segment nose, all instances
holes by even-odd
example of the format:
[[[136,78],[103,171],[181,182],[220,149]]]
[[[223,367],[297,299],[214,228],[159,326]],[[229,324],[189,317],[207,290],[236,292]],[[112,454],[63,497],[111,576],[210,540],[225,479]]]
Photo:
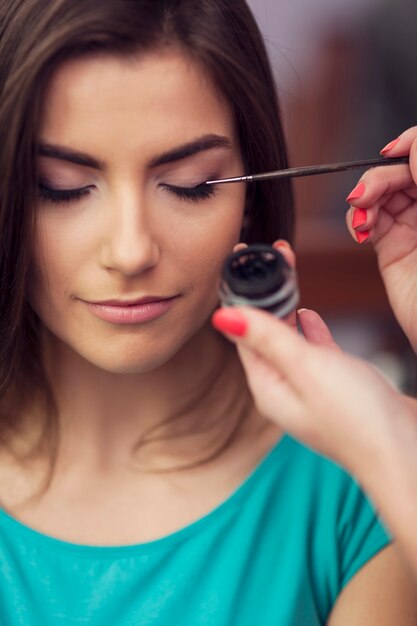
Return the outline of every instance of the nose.
[[[159,246],[153,233],[151,217],[147,211],[144,200],[130,194],[129,197],[120,198],[113,201],[108,220],[105,237],[101,250],[101,264],[108,269],[115,270],[127,276],[134,276],[156,265],[159,259]]]

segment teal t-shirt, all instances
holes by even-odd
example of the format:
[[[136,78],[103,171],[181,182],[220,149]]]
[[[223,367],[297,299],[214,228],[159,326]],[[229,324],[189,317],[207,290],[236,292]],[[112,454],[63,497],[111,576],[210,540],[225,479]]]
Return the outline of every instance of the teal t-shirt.
[[[224,502],[198,521],[164,538],[136,545],[116,547],[103,547],[76,545],[45,536],[23,525],[4,512],[0,512],[0,625],[5,626],[174,626],[315,626],[324,624],[340,591],[358,570],[390,541],[379,522],[372,507],[354,480],[339,467],[286,436],[273,449],[238,489]]]

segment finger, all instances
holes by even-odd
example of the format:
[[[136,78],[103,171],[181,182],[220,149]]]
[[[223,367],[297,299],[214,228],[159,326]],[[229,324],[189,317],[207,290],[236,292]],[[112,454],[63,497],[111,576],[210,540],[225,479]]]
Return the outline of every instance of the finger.
[[[395,165],[373,168],[364,173],[356,186],[348,196],[347,201],[354,207],[366,209],[371,209],[373,206],[382,204],[387,201],[391,195],[399,191],[406,191],[414,200],[417,195],[416,186],[411,173],[409,165]]]
[[[271,246],[282,254],[289,265],[295,270],[296,262],[295,254],[291,246],[288,241],[281,239],[275,241]],[[234,246],[233,251],[234,253],[245,249],[249,246],[246,243],[240,242]]]
[[[345,215],[346,223],[349,233],[356,242],[363,243],[365,240],[359,235],[365,232],[369,234],[367,239],[370,240],[372,235],[371,230],[377,219],[378,213],[378,207],[374,206],[372,208],[368,209],[353,207],[349,208]]]
[[[289,265],[295,270],[296,262],[295,254],[289,242],[283,239],[280,239],[275,241],[271,246],[282,254]],[[245,249],[249,246],[242,242],[240,242],[233,247],[233,252],[237,252]]]
[[[287,385],[286,379],[278,369],[274,367],[260,355],[247,346],[245,345],[238,345],[237,347],[238,353],[246,373],[250,379],[253,391],[255,391],[260,381],[261,387],[270,385],[274,388],[278,387],[281,393],[283,388]]]
[[[262,357],[246,346],[238,345],[238,353],[246,375],[249,388],[260,411],[264,416],[280,424],[283,428],[287,428],[287,420],[294,418],[303,409],[303,402],[296,390],[292,387],[291,383],[275,368]]]
[[[368,208],[379,198],[385,194],[390,194],[402,189],[407,189],[409,186],[413,199],[417,198],[415,187],[417,180],[417,125],[407,130],[394,140],[389,142],[380,152],[385,156],[392,157],[405,156],[409,155],[410,159],[409,165],[403,165],[375,168],[368,170],[361,178],[355,188],[349,195],[347,199],[350,203],[357,207]]]
[[[290,266],[291,268],[295,269],[296,265],[296,257],[294,252],[289,242],[280,238],[273,243],[273,248],[275,249],[283,255],[286,261]]]
[[[263,311],[247,307],[232,308],[234,307],[217,309],[212,318],[212,322],[215,328],[226,334],[233,341],[251,349],[272,364],[281,373],[286,375],[297,376],[301,363],[306,356],[307,345],[304,339],[282,321]]]
[[[336,349],[340,349],[334,340],[329,329],[322,318],[315,311],[306,309],[300,309],[298,312],[298,320],[304,335],[308,342],[317,345],[324,345]]]
[[[395,140],[391,142],[380,152],[385,156],[391,157],[409,155],[409,166],[415,183],[417,184],[417,127],[415,126],[408,129]]]
[[[242,250],[246,249],[248,246],[247,244],[243,243],[239,242],[241,243],[236,244],[233,248],[233,253],[235,253]]]
[[[285,260],[292,269],[296,269],[296,256],[293,250],[291,245],[288,241],[283,239],[278,239],[273,244],[273,248],[279,252],[283,256]],[[286,316],[286,322],[295,329],[297,328],[297,315],[295,310]]]
[[[417,138],[417,125],[408,129],[399,135],[400,136],[390,141],[382,148],[383,149],[379,152],[385,156],[393,157],[394,156],[405,156],[409,154],[411,147],[413,143]]]
[[[370,231],[369,242],[372,238],[376,242],[385,235],[396,221],[407,224],[414,215],[414,210],[407,218],[405,212],[416,202],[410,198],[410,194],[403,191],[399,191],[387,198],[383,196],[377,204],[368,209],[360,209],[356,207],[350,207],[346,214],[346,222],[348,230],[354,240],[358,241],[358,234],[366,231]],[[401,215],[404,214],[404,219]]]

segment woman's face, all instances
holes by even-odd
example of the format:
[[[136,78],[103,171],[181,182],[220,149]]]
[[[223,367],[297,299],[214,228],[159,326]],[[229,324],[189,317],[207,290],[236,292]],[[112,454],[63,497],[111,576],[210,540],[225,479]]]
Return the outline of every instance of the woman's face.
[[[242,161],[231,109],[202,69],[181,53],[172,50],[130,59],[103,57],[80,59],[66,63],[54,75],[45,94],[43,117],[39,135],[40,197],[38,203],[33,278],[29,295],[31,304],[48,331],[47,336],[56,349],[69,348],[87,360],[108,371],[131,373],[150,370],[167,361],[204,325],[217,302],[218,275],[223,261],[239,238],[245,201],[245,185],[223,185],[216,189],[192,190],[196,185],[211,178],[226,177],[242,173]]]

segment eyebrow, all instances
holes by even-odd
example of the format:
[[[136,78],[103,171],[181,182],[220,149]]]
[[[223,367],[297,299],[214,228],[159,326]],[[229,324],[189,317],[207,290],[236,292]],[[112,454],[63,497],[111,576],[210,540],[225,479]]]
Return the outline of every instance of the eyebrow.
[[[152,159],[148,164],[150,168],[181,160],[199,153],[205,151],[217,148],[221,148],[232,149],[232,142],[229,137],[212,134],[209,134],[164,153]],[[99,170],[105,170],[107,165],[103,162],[87,154],[58,146],[41,142],[38,145],[38,155],[40,156],[52,158]]]
[[[221,148],[232,149],[232,142],[228,137],[211,134],[205,136],[167,152],[151,160],[148,167],[154,167],[177,161],[210,149]]]

